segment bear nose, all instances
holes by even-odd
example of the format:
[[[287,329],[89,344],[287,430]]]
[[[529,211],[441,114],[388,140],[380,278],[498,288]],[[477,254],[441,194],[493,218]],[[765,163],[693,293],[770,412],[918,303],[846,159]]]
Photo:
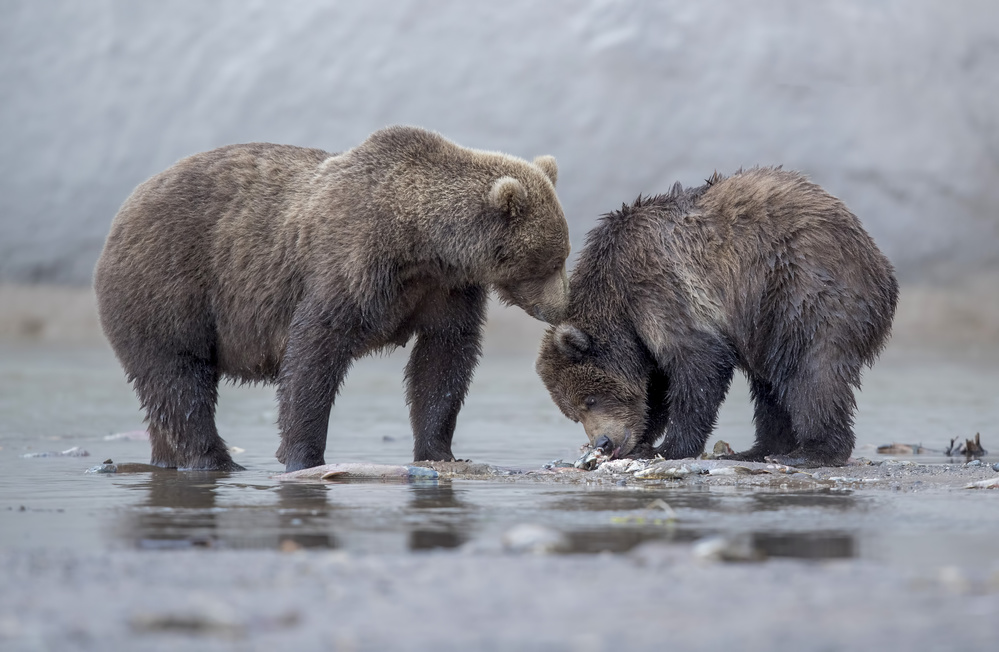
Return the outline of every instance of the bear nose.
[[[594,444],[594,448],[601,449],[606,453],[610,453],[613,449],[613,443],[611,439],[606,435],[602,435],[596,440]]]

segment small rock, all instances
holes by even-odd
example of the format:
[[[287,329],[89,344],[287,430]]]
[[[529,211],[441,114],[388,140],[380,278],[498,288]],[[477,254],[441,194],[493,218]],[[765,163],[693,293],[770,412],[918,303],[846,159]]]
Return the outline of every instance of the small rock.
[[[300,551],[303,547],[295,541],[291,539],[283,539],[280,543],[279,548],[280,552],[285,553],[292,553]]]
[[[981,460],[979,459],[975,459],[970,461],[965,464],[966,467],[973,467],[982,466],[983,464]]]
[[[960,568],[953,566],[946,566],[940,568],[938,572],[938,580],[942,586],[954,593],[963,594],[969,593],[972,587],[971,581]]]
[[[702,453],[699,459],[712,460],[717,459],[723,456],[734,454],[734,451],[727,442],[720,440],[714,444],[714,445],[711,453]]]
[[[992,469],[997,472],[999,472],[999,463],[996,463],[992,465]]]
[[[723,561],[743,562],[748,561],[760,561],[765,559],[765,554],[755,548],[750,537],[745,535],[739,536],[724,536],[720,535],[703,538],[695,543],[692,552],[695,559],[708,562]]]
[[[103,463],[89,468],[84,473],[93,474],[114,474],[118,472],[118,467],[109,459]]]
[[[505,549],[511,552],[522,553],[545,554],[561,552],[566,552],[571,548],[570,543],[564,534],[552,528],[532,523],[524,523],[513,527],[502,536],[502,543]]]

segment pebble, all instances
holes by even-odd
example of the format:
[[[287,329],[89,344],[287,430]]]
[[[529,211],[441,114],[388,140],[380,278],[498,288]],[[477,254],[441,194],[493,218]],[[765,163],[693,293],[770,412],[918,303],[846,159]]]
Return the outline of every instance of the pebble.
[[[999,463],[996,463],[992,465],[992,469],[997,472],[999,472]]]
[[[982,461],[978,459],[976,459],[966,463],[965,467],[975,467],[980,466],[982,465]]]
[[[89,468],[84,473],[93,474],[114,474],[118,472],[117,466],[109,459],[103,463]]]
[[[515,526],[506,532],[502,538],[503,547],[508,551],[520,553],[546,554],[560,552],[567,552],[572,545],[564,534],[552,528],[532,523],[524,523]]]
[[[756,549],[750,537],[744,535],[728,536],[721,535],[707,537],[696,542],[693,547],[692,553],[695,559],[708,562],[721,561],[760,561],[766,557],[762,552]]]

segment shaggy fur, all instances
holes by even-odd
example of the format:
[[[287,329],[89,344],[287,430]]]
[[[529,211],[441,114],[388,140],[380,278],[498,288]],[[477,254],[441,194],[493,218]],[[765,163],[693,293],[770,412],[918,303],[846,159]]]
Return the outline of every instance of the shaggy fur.
[[[677,184],[669,194],[645,198],[604,217],[588,238],[570,282],[570,305],[565,322],[546,332],[536,368],[556,403],[567,417],[583,423],[591,442],[607,435],[619,455],[647,456],[656,451],[669,459],[700,455],[712,429],[736,367],[747,373],[755,406],[756,442],[752,448],[734,458],[759,461],[769,458],[800,466],[845,464],[853,448],[854,388],[859,388],[862,367],[872,364],[888,338],[899,291],[892,266],[845,205],[797,173],[770,168],[755,168],[724,179],[716,174],[702,187],[684,190]]]
[[[455,421],[478,359],[488,288],[542,320],[556,321],[565,309],[567,285],[564,263],[569,251],[568,229],[553,185],[558,172],[553,157],[540,157],[532,163],[507,155],[462,148],[429,131],[394,126],[375,133],[359,146],[342,154],[270,144],[235,145],[192,156],[138,186],[117,215],[95,273],[101,324],[147,413],[154,465],[179,468],[236,469],[213,423],[219,379],[277,382],[281,441],[277,455],[289,471],[323,464],[329,415],[336,394],[354,358],[417,338],[405,375],[417,460],[450,460]]]

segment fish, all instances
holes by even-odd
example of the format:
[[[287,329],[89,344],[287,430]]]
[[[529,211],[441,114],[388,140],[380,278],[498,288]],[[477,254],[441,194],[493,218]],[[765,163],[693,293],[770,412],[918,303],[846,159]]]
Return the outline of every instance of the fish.
[[[338,464],[329,464],[276,475],[272,478],[281,481],[322,480],[326,481],[356,479],[388,479],[415,480],[436,479],[440,476],[436,470],[423,467],[407,465],[393,465],[366,463],[340,463]]]

